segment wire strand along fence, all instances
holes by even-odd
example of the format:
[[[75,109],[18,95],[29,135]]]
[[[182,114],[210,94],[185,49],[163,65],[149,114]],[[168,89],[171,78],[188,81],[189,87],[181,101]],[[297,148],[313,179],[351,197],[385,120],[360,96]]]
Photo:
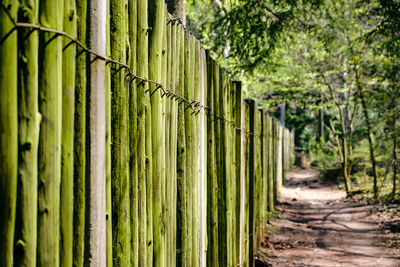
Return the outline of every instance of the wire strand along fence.
[[[208,53],[178,19],[169,15],[163,2],[155,0],[96,1],[76,0],[12,1],[2,0],[0,10],[0,212],[0,266],[81,266],[88,264],[101,266],[251,266],[264,232],[268,211],[272,211],[283,180],[293,161],[293,134],[283,127],[264,110],[257,109],[255,100],[243,99],[241,82],[230,80],[226,72],[213,61]],[[105,54],[93,49],[93,11],[97,1],[105,3],[105,21],[98,22],[105,32]],[[104,162],[98,162],[95,146],[104,147]],[[95,129],[104,130],[104,140],[97,141]],[[102,108],[104,112],[98,129],[94,123]],[[93,175],[97,165],[104,169],[103,175]],[[104,105],[96,106],[93,102],[102,96]],[[104,199],[95,198],[98,191]],[[104,97],[100,89],[103,85]]]

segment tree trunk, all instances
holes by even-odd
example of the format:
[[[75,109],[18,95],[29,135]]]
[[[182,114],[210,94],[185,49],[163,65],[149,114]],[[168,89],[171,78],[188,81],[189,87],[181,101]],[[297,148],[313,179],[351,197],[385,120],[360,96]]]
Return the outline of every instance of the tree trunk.
[[[366,122],[368,136],[369,146],[371,164],[372,164],[373,177],[374,189],[373,187],[374,194],[374,198],[377,199],[378,197],[377,175],[376,170],[376,163],[374,153],[374,145],[372,139],[372,128],[366,104],[364,97],[363,91],[359,84],[358,80],[357,82],[359,90],[362,107],[364,115]]]

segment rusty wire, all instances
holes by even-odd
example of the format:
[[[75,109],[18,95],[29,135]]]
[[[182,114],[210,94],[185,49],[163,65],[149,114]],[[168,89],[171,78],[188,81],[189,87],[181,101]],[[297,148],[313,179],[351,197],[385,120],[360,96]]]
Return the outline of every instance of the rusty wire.
[[[179,102],[178,106],[185,102],[188,105],[184,108],[185,112],[189,107],[192,111],[191,115],[195,115],[199,114],[201,110],[205,110],[205,115],[209,117],[213,117],[226,123],[239,131],[244,131],[248,135],[254,135],[253,133],[243,128],[237,126],[234,121],[228,120],[214,113],[213,110],[208,107],[203,105],[199,100],[189,100],[182,96],[164,88],[162,84],[159,82],[151,80],[138,76],[132,72],[130,67],[128,65],[97,53],[89,48],[76,38],[63,31],[49,28],[37,24],[33,24],[15,21],[2,1],[0,5],[1,6],[12,23],[13,23],[14,27],[11,31],[21,28],[37,30],[42,32],[53,33],[57,36],[61,36],[71,40],[70,44],[74,43],[78,46],[85,52],[94,56],[93,62],[98,59],[105,61],[106,64],[113,64],[120,67],[120,69],[125,69],[127,73],[125,77],[130,79],[127,84],[131,84],[134,80],[138,80],[142,83],[154,84],[157,87],[151,92],[149,88],[145,93],[149,92],[151,97],[156,91],[161,90],[162,92],[161,97],[167,96],[166,97]],[[187,31],[192,32],[186,28],[183,22],[180,18],[172,18],[167,21],[167,24],[177,22]]]

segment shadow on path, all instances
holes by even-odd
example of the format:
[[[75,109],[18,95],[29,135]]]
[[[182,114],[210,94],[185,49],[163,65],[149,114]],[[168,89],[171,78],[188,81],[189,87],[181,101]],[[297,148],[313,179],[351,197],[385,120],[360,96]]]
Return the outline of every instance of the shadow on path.
[[[381,266],[400,266],[400,234],[391,232],[384,228],[385,222],[381,217],[376,206],[353,201],[345,198],[345,193],[339,190],[335,184],[327,183],[318,178],[318,172],[311,170],[299,170],[289,173],[286,184],[279,199],[280,203],[276,208],[280,213],[280,218],[267,228],[273,231],[272,235],[266,237],[258,254],[257,266]]]

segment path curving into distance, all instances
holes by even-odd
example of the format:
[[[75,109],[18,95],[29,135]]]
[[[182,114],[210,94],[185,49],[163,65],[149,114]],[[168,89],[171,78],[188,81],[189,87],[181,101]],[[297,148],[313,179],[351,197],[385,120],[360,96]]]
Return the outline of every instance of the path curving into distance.
[[[318,172],[311,170],[297,170],[288,174],[286,185],[283,189],[277,209],[280,213],[279,219],[272,222],[272,226],[267,227],[273,233],[264,240],[258,255],[256,266],[354,266],[366,267],[371,266],[381,267],[392,266],[400,266],[400,248],[399,217],[395,218],[390,209],[399,211],[399,205],[393,205],[384,211],[378,206],[346,199],[345,192],[338,189],[337,185],[323,182],[318,176]]]

